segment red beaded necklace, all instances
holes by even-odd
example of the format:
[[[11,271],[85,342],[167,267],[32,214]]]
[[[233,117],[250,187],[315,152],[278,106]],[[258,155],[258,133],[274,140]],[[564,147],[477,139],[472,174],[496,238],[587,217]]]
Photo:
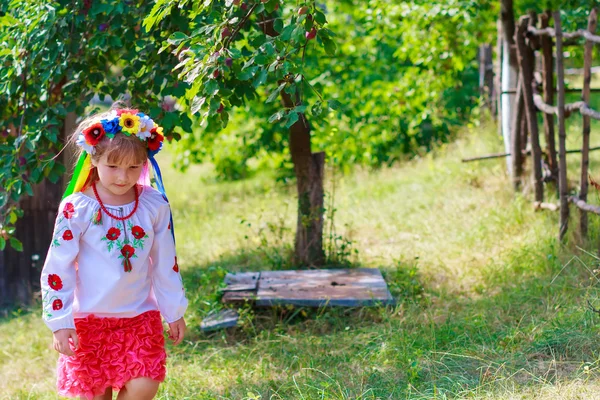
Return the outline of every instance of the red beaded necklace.
[[[136,211],[138,207],[139,201],[139,196],[137,186],[138,185],[134,186],[135,198],[135,204],[133,209],[128,215],[120,217],[110,213],[103,203],[97,191],[96,184],[92,182],[92,188],[97,201],[100,205],[102,211],[107,215],[115,220],[124,221],[128,219],[133,216]],[[100,220],[102,216],[98,216],[97,219]]]

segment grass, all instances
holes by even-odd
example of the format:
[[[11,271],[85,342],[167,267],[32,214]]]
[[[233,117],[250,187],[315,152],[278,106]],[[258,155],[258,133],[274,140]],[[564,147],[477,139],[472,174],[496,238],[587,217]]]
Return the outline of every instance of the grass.
[[[577,212],[573,212],[568,241],[558,244],[558,213],[532,211],[530,188],[523,194],[513,194],[503,159],[461,164],[462,157],[501,151],[503,145],[492,127],[471,127],[456,140],[423,157],[396,167],[373,171],[358,170],[347,176],[334,178],[330,169],[327,182],[328,223],[334,217],[337,241],[331,252],[338,263],[381,268],[398,303],[396,307],[340,309],[241,309],[241,327],[209,334],[199,331],[200,319],[220,307],[217,289],[227,271],[292,268],[289,261],[296,217],[294,188],[275,183],[270,175],[260,175],[244,182],[215,183],[209,166],[194,166],[184,175],[166,167],[164,173],[174,211],[180,263],[190,302],[188,317],[189,333],[183,345],[169,348],[168,376],[159,393],[159,399],[409,399],[450,398],[513,399],[598,398],[600,357],[596,344],[600,328],[599,317],[587,308],[587,300],[600,306],[595,245],[600,229],[599,220],[591,215],[591,241],[582,243],[576,238]],[[55,352],[49,348],[51,336],[40,320],[38,309],[17,311],[0,324],[0,398],[56,399],[54,388]],[[576,180],[578,156],[570,157],[570,176]],[[600,154],[592,154],[591,173],[600,161]],[[571,125],[570,137],[577,137],[578,122]],[[168,165],[169,153],[164,152],[162,165]],[[578,144],[570,138],[569,148]]]

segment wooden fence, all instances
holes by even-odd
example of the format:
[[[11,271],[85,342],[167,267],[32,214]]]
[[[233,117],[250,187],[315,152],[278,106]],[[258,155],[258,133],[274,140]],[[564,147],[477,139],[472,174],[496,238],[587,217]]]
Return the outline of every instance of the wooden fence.
[[[544,181],[558,181],[560,204],[559,240],[563,239],[568,229],[569,203],[573,203],[580,211],[580,231],[583,238],[587,237],[588,229],[587,212],[600,214],[600,207],[587,204],[589,167],[589,156],[590,148],[590,119],[600,120],[600,112],[594,110],[589,107],[593,43],[600,43],[600,36],[595,35],[597,23],[597,9],[590,11],[587,30],[579,30],[570,33],[561,31],[560,13],[547,11],[539,16],[534,13],[521,17],[515,35],[519,73],[519,81],[517,89],[516,111],[513,116],[511,140],[512,144],[513,180],[515,188],[519,187],[523,178],[525,147],[528,136],[531,149],[533,180],[535,191],[535,201],[540,205],[544,200]],[[581,158],[580,187],[578,196],[569,196],[567,181],[567,160],[565,119],[577,112],[583,116],[583,123]],[[584,64],[583,68],[584,82],[581,91],[581,101],[565,104],[565,74],[563,50],[565,45],[580,45],[581,38],[584,42]],[[537,111],[542,112],[546,148],[544,153],[540,146]],[[536,71],[535,50],[541,53],[541,74]],[[558,150],[556,149],[554,120],[556,116],[558,124]],[[556,73],[556,94],[554,86],[554,69]],[[557,98],[557,105],[553,106],[555,93]],[[537,92],[541,85],[543,95]],[[552,18],[554,27],[550,27],[549,23]],[[524,118],[527,124],[520,124]],[[554,47],[556,56],[552,56]]]

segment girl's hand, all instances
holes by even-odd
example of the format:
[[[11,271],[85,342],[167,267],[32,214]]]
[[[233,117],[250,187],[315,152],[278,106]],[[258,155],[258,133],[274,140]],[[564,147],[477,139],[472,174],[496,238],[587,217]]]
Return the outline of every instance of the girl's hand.
[[[169,323],[168,337],[172,340],[174,345],[178,345],[183,340],[186,328],[186,324],[183,317],[175,322]]]
[[[75,329],[61,329],[53,333],[53,348],[58,352],[65,355],[73,357],[74,353],[70,346],[70,339],[72,339],[74,349],[77,349],[79,345],[78,337]]]

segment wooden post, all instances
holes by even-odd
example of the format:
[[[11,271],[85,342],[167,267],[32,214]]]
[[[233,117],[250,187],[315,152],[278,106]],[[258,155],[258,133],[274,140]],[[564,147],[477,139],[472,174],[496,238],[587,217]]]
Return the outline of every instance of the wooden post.
[[[541,156],[536,110],[533,99],[533,91],[532,84],[535,84],[533,74],[534,58],[533,51],[525,42],[525,36],[529,22],[529,17],[525,16],[520,19],[515,36],[516,41],[519,67],[523,82],[522,86],[524,98],[525,109],[527,116],[532,154],[533,178],[535,190],[535,201],[539,202],[543,202],[543,184],[542,179]]]
[[[553,63],[552,45],[552,38],[545,35],[541,37],[541,46],[543,55],[542,62],[543,90],[543,96],[545,104],[553,105],[554,101]],[[549,168],[554,182],[558,182],[558,167],[556,149],[554,125],[554,116],[546,113],[542,113],[543,119]],[[545,11],[541,16],[541,28],[547,28],[549,23],[550,15],[550,11]]]
[[[522,75],[520,75],[518,79],[515,105],[515,109],[511,125],[511,143],[512,165],[513,165],[512,172],[512,179],[514,190],[518,191],[520,187],[523,173],[524,157],[522,151],[522,122],[524,111],[524,106],[522,84]]]
[[[563,35],[561,29],[560,11],[554,11],[553,15],[555,31],[556,49],[556,69],[557,75],[558,97],[557,107],[558,115],[559,151],[559,183],[560,205],[560,213],[559,240],[563,240],[568,228],[569,209],[568,198],[566,148],[565,111],[565,93],[564,74],[563,51]]]
[[[499,19],[497,22],[497,36],[496,53],[495,78],[495,82],[494,86],[496,91],[496,95],[495,99],[496,103],[495,109],[497,113],[495,119],[500,122],[497,124],[498,134],[500,136],[502,136],[502,111],[501,107],[502,99],[502,87],[501,83],[503,50],[503,45],[502,47],[503,39],[502,24]]]
[[[587,203],[588,185],[589,149],[590,143],[590,117],[582,114],[583,120],[582,148],[580,186],[579,199]],[[582,93],[582,101],[589,105],[592,61],[593,42],[586,40],[584,54],[584,79]],[[587,212],[580,208],[580,230],[582,238],[587,238],[588,224]],[[591,34],[595,34],[597,23],[597,12],[594,7],[590,13],[588,23],[588,29]]]

